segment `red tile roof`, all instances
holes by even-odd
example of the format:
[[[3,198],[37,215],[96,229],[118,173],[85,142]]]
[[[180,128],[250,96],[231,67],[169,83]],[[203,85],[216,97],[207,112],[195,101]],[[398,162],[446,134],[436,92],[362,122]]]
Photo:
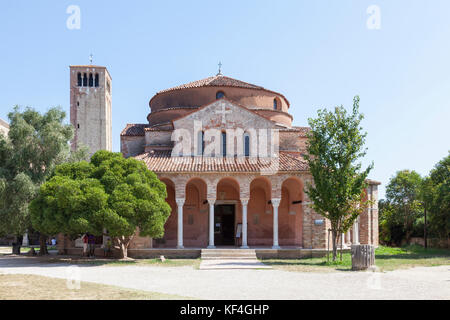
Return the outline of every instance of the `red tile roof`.
[[[157,94],[181,89],[194,88],[210,86],[219,86],[236,87],[254,89],[265,89],[262,87],[251,84],[235,79],[221,75],[214,76],[184,84],[174,87],[160,91]]]
[[[149,124],[127,124],[127,125],[122,131],[120,135],[123,136],[144,136],[145,134],[145,128],[149,128]]]
[[[171,157],[171,151],[157,151],[145,153],[135,157],[136,159],[144,161],[147,165],[148,169],[158,173],[180,172],[259,172],[270,168],[270,163],[266,163],[261,159],[256,159],[254,163],[248,157],[239,159],[235,158],[227,159],[229,158],[201,157]],[[307,162],[299,156],[281,151],[279,153],[279,164],[278,171],[307,171],[308,167]]]

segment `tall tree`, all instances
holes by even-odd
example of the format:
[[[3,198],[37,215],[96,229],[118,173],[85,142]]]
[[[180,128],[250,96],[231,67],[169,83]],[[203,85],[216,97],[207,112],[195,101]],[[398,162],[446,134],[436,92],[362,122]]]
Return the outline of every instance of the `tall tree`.
[[[105,228],[114,241],[122,258],[126,258],[128,247],[137,229],[142,236],[161,237],[164,233],[164,225],[170,213],[170,207],[165,200],[167,195],[165,185],[141,162],[132,158],[124,159],[121,153],[114,153],[106,151],[98,151],[91,157],[91,163],[79,162],[63,164],[57,167],[54,176],[40,188],[39,196],[30,205],[32,216],[33,226],[36,230],[44,232],[61,233],[73,236],[88,232],[100,236]]]
[[[386,199],[388,203],[392,205],[395,211],[394,215],[403,222],[406,241],[409,243],[413,231],[413,227],[415,220],[423,215],[423,211],[422,204],[420,200],[420,192],[422,184],[422,178],[417,172],[408,170],[397,171],[395,176],[391,178],[386,188]]]
[[[29,203],[35,197],[39,187],[53,172],[56,165],[68,159],[70,155],[69,142],[73,135],[72,125],[64,124],[65,112],[59,107],[49,109],[44,115],[31,108],[27,108],[22,113],[17,105],[8,116],[10,123],[10,129],[7,137],[0,134],[0,235],[13,234],[20,238],[31,225],[29,214]],[[41,254],[46,253],[45,238],[41,238]]]
[[[333,261],[336,261],[338,235],[346,232],[352,225],[354,221],[368,206],[368,201],[364,199],[363,193],[366,186],[365,180],[374,164],[361,171],[362,164],[358,162],[366,153],[364,146],[366,133],[362,133],[361,122],[364,116],[359,113],[359,98],[357,95],[353,101],[353,109],[351,115],[347,113],[343,106],[336,107],[333,112],[319,109],[317,118],[308,120],[311,130],[308,136],[307,153],[305,157],[308,162],[310,171],[315,183],[307,183],[306,191],[312,201],[312,208],[331,222],[333,254]]]
[[[429,208],[430,212],[429,219],[430,231],[441,239],[448,239],[450,236],[450,154],[437,163],[430,173],[429,179],[433,187],[432,200]]]

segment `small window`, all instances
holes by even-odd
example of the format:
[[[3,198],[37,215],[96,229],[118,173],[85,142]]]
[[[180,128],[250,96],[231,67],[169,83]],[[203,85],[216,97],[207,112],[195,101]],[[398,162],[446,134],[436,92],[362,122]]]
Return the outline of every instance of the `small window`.
[[[248,133],[244,133],[244,156],[249,157],[250,155],[250,135]]]
[[[77,101],[77,106],[79,106],[79,101]]]
[[[99,87],[99,75],[97,72],[95,75],[95,87]]]
[[[197,155],[203,155],[204,151],[205,144],[204,139],[204,131],[200,131],[198,132],[197,149]]]
[[[88,82],[87,74],[85,72],[83,75],[83,87],[86,87]]]
[[[224,158],[227,154],[226,145],[226,132],[222,132],[221,140],[222,144],[222,156],[224,156]]]
[[[216,99],[220,99],[225,97],[225,96],[224,92],[220,91],[219,90],[216,94]]]
[[[276,110],[278,109],[278,103],[276,97],[273,101],[273,109]]]
[[[78,123],[77,126],[78,130],[80,127],[80,125]]]
[[[82,85],[82,77],[80,71],[77,75],[77,84],[80,88]]]
[[[109,81],[107,81],[107,89],[108,93],[111,93],[111,86]]]

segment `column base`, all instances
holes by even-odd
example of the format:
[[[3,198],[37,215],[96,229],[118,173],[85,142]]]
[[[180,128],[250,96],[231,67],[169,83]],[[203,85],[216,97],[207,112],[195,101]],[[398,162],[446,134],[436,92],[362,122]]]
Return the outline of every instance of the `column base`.
[[[277,245],[275,246],[276,245],[272,246],[272,249],[280,249],[280,246]]]
[[[208,248],[206,249],[215,249],[216,248],[213,244],[212,246],[210,245],[206,247]]]
[[[249,249],[249,246],[246,245],[246,246],[243,245],[239,248],[244,249]]]
[[[177,245],[177,249],[184,249],[184,246],[183,245],[179,246],[181,245]]]

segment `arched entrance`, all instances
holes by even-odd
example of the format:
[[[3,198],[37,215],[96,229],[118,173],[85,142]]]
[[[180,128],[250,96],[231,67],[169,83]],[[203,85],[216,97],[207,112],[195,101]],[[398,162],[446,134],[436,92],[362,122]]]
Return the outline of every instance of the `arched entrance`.
[[[241,214],[240,191],[239,183],[233,178],[228,177],[220,180],[217,185],[217,190],[216,201],[214,207],[214,243],[216,246],[235,245],[236,237],[235,239],[237,225],[242,222]]]

